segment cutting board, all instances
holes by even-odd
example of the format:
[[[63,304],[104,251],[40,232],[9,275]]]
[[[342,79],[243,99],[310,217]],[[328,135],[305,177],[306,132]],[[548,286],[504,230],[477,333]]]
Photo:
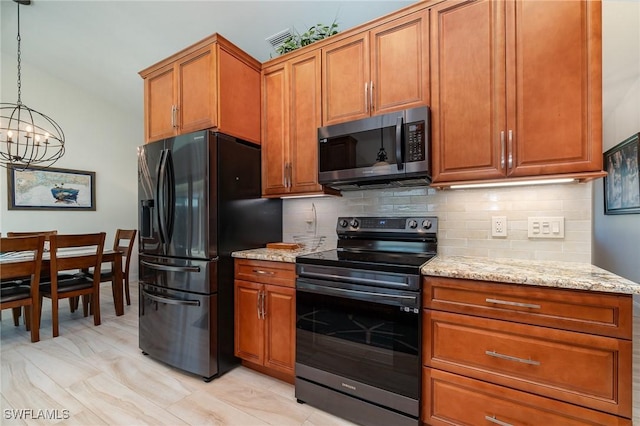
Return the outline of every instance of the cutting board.
[[[268,243],[266,244],[266,248],[272,249],[291,250],[295,250],[300,248],[299,244],[294,243],[282,242],[274,242],[272,243]]]

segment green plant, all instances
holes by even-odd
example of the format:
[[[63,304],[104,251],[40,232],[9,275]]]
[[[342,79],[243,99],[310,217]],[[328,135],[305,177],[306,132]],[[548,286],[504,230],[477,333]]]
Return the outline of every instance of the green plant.
[[[283,43],[275,49],[278,54],[284,54],[326,38],[336,34],[338,34],[338,25],[335,20],[333,23],[329,25],[317,24],[309,28],[309,30],[301,34],[296,32],[283,41]]]

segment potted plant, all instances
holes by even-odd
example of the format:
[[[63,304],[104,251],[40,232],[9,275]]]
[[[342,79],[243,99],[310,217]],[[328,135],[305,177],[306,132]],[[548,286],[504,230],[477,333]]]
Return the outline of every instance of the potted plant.
[[[329,25],[317,24],[310,27],[306,32],[301,34],[296,32],[284,40],[282,44],[275,48],[276,52],[280,55],[290,52],[318,41],[329,37],[338,33],[338,25],[335,21]]]

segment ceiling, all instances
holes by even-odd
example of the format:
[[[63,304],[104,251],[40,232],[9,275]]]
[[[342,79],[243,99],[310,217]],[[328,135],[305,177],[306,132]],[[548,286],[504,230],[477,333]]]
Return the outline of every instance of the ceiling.
[[[316,23],[328,24],[337,21],[342,31],[404,7],[416,1],[389,0],[383,1],[270,1],[164,0],[108,1],[90,0],[77,1],[33,0],[30,6],[20,6],[22,74],[26,74],[30,65],[103,98],[117,107],[142,116],[143,86],[139,71],[216,32],[220,34],[261,62],[277,55],[266,38],[288,28],[301,33]],[[2,68],[5,72],[16,65],[17,4],[10,0],[0,0],[0,25]],[[15,102],[16,87],[4,87],[0,93],[2,102]]]

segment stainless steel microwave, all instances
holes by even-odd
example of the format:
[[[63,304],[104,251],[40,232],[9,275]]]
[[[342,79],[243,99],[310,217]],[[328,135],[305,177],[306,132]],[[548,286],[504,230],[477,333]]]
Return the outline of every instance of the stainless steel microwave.
[[[423,185],[430,184],[430,144],[429,107],[419,107],[325,127],[318,128],[319,150],[319,183],[334,188],[342,190]]]

